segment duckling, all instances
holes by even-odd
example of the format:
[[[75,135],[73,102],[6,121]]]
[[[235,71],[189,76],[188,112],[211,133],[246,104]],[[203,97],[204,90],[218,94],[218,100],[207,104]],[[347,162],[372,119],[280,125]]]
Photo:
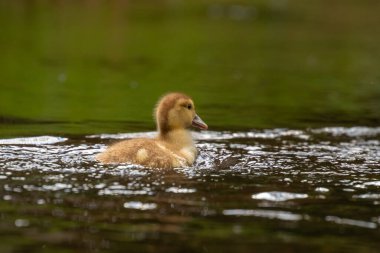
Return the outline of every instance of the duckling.
[[[147,167],[158,168],[167,168],[184,167],[192,165],[196,158],[198,153],[188,128],[192,126],[202,129],[208,129],[207,124],[196,114],[193,100],[187,95],[180,93],[169,93],[161,98],[157,103],[154,114],[155,116],[158,135],[154,138],[140,138],[122,141],[111,146],[101,154],[97,155],[96,159],[102,163],[108,164],[111,163],[128,163],[139,164]]]

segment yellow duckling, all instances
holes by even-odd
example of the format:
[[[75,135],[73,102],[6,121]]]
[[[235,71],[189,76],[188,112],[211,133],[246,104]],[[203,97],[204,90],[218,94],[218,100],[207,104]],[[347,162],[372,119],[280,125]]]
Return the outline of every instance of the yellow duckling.
[[[152,139],[145,138],[141,138],[122,141],[111,146],[105,151],[97,156],[97,160],[103,163],[131,163],[138,164],[149,167],[162,168],[168,168],[189,166],[193,164],[198,153],[188,129],[191,125],[203,129],[208,129],[207,124],[196,114],[194,104],[191,98],[184,94],[180,93],[169,93],[160,99],[155,109],[155,114],[158,136]]]

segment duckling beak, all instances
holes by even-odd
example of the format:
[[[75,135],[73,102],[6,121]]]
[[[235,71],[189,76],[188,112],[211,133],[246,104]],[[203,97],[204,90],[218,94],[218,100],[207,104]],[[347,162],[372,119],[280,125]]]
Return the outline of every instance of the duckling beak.
[[[192,126],[199,128],[203,130],[209,129],[208,128],[208,127],[206,123],[196,114],[192,122]]]

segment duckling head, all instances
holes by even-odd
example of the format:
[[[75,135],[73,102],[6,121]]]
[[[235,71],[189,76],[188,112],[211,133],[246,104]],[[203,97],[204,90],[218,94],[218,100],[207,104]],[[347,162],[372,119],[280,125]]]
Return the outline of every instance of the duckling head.
[[[194,103],[190,97],[184,94],[180,93],[169,93],[161,98],[158,103],[155,110],[155,116],[158,130],[160,134],[165,134],[170,131],[180,129],[184,129],[188,128],[192,126],[202,129],[207,129],[208,127],[206,123],[196,114],[195,109]]]

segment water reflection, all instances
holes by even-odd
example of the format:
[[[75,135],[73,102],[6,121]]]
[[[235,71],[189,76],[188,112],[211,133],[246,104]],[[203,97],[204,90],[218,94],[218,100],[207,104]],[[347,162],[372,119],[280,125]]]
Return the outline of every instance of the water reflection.
[[[136,201],[131,201],[133,202],[127,202],[123,204],[124,208],[136,209],[141,210],[148,210],[155,209],[157,208],[157,204],[153,203],[144,203]]]
[[[277,219],[291,221],[297,221],[303,219],[303,216],[298,214],[294,214],[289,212],[282,211],[264,210],[249,210],[233,209],[231,210],[224,210],[223,213],[225,215],[247,216],[253,216],[266,218],[273,219]]]
[[[45,224],[41,217],[53,227],[71,238],[77,237],[67,229],[73,226],[83,227],[82,221],[91,225],[82,232],[91,237],[93,242],[105,237],[109,247],[112,243],[121,244],[131,241],[157,240],[168,234],[194,235],[202,241],[204,234],[214,235],[214,229],[222,231],[220,236],[229,241],[234,235],[254,234],[258,226],[269,235],[273,226],[285,233],[289,230],[301,236],[305,226],[311,229],[310,233],[318,238],[318,230],[341,226],[348,235],[355,229],[361,229],[377,231],[379,225],[380,197],[380,145],[380,128],[362,128],[332,128],[297,130],[274,129],[246,132],[194,132],[201,153],[194,166],[172,170],[152,169],[130,164],[104,166],[94,161],[94,156],[116,139],[152,136],[151,132],[145,133],[83,136],[75,139],[50,136],[7,139],[0,140],[0,194],[3,213],[0,219],[4,225],[0,229],[4,234],[13,231],[12,227],[18,228],[17,233],[28,233],[27,229],[44,228]],[[128,231],[128,238],[117,239],[120,231]],[[50,239],[40,236],[35,242],[51,243]]]
[[[330,221],[339,224],[349,225],[361,227],[373,229],[377,228],[378,224],[373,222],[369,222],[358,220],[349,219],[336,217],[334,216],[327,216],[326,219],[326,221]]]
[[[254,194],[252,195],[252,199],[260,200],[277,201],[284,201],[298,199],[303,199],[308,197],[308,195],[306,194],[302,194],[283,192],[261,192],[263,193]]]

